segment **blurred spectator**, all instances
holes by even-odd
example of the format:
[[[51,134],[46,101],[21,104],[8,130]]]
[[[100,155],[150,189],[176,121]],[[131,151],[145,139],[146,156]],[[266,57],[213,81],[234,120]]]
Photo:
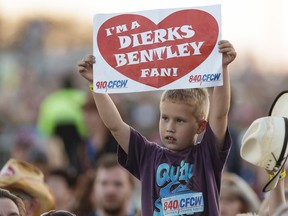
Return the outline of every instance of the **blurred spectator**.
[[[52,195],[54,196],[56,204],[56,210],[64,209],[68,211],[73,211],[76,205],[75,191],[77,186],[77,178],[76,173],[68,169],[62,169],[58,168],[60,169],[52,169],[47,176],[46,181],[49,186],[51,189]]]
[[[46,212],[40,215],[41,216],[76,216],[76,215],[68,211],[64,210],[52,210],[48,212]]]
[[[26,216],[26,212],[25,207],[23,202],[20,198],[15,195],[11,193],[7,190],[3,189],[0,188],[0,215],[3,216]]]
[[[43,134],[51,137],[56,136],[60,138],[63,142],[67,156],[69,161],[69,165],[74,168],[77,172],[81,172],[80,159],[78,154],[80,142],[85,135],[86,134],[86,130],[83,119],[83,113],[81,108],[84,102],[86,97],[84,92],[76,88],[73,82],[73,78],[71,73],[67,73],[63,78],[61,88],[53,92],[44,99],[40,107],[38,119],[38,127],[39,131]]]
[[[25,128],[19,128],[21,129],[17,130],[14,132],[15,138],[11,147],[10,157],[20,160],[25,161],[27,161],[28,157],[28,153],[35,145],[34,138],[32,133],[29,129]]]
[[[22,198],[25,205],[27,216],[38,216],[43,212],[51,210],[55,208],[55,202],[53,197],[48,187],[44,182],[44,176],[42,172],[37,168],[30,164],[26,162],[14,159],[10,159],[3,167],[0,173],[0,187],[8,190],[12,193]]]
[[[243,162],[240,156],[240,146],[238,140],[238,134],[233,127],[234,126],[230,126],[229,129],[231,135],[232,143],[231,149],[225,166],[225,170],[229,172],[235,173],[235,174],[239,175],[241,174],[242,162]]]
[[[22,127],[18,129],[15,129],[14,133],[14,137],[11,148],[10,153],[10,157],[13,158],[23,161],[27,161],[28,159],[29,152],[33,149],[38,148],[36,145],[36,143],[37,143],[35,134],[31,128],[26,127]]]
[[[9,153],[9,158],[13,158],[21,161],[25,161],[35,166],[41,170],[43,172],[44,176],[46,175],[49,164],[49,160],[45,147],[44,142],[45,141],[40,139],[41,137],[36,133],[35,129],[32,128],[27,126],[23,126],[13,131],[13,137]]]
[[[75,212],[77,216],[93,216],[94,210],[93,204],[92,202],[93,188],[95,176],[94,170],[90,170],[86,172],[78,177],[77,192],[77,197],[78,202],[74,212]]]
[[[250,212],[254,213],[258,212],[258,209],[260,205],[260,201],[257,195],[249,185],[239,176],[233,173],[224,172],[222,178],[220,200],[220,206],[221,216],[234,216],[239,213],[245,213]]]
[[[117,149],[118,144],[114,138],[111,133],[104,124],[100,117],[96,106],[94,100],[93,95],[88,91],[85,103],[82,107],[84,115],[84,119],[87,130],[87,135],[83,142],[82,148],[82,166],[85,167],[84,169],[95,167],[96,162],[103,154],[108,153],[115,153],[116,155]],[[86,158],[86,163],[83,159]]]
[[[104,154],[98,161],[96,167],[95,174],[95,178],[90,192],[93,208],[93,212],[90,213],[89,216],[134,216],[138,214],[137,208],[133,204],[132,195],[133,197],[134,181],[135,181],[132,175],[119,165],[116,154]],[[83,196],[90,196],[87,194],[83,194]]]
[[[26,162],[27,162],[33,165],[42,171],[44,176],[46,177],[48,175],[49,165],[49,159],[47,154],[45,150],[43,148],[43,150],[38,148],[34,148],[29,151],[28,157]]]
[[[160,144],[161,143],[159,133],[157,132],[159,121],[159,98],[161,95],[162,91],[158,91],[151,94],[151,92],[146,92],[136,93],[132,95],[129,94],[128,96],[124,94],[123,97],[127,97],[126,98],[125,104],[121,105],[126,107],[126,113],[121,111],[124,115],[126,121],[133,127],[139,128],[140,131],[143,131],[143,135],[147,137],[147,139],[152,140]],[[118,107],[121,109],[121,107],[117,106]]]

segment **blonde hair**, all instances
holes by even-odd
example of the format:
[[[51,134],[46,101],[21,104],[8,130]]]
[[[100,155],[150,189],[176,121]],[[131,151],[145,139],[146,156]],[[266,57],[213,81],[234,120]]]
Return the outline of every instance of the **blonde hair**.
[[[190,89],[184,89],[168,90],[164,91],[161,97],[161,102],[168,101],[166,100],[173,101],[183,103],[185,104],[193,107],[193,112],[192,112],[198,120],[207,120],[209,107],[210,106],[209,101],[209,94],[207,88],[192,88]]]

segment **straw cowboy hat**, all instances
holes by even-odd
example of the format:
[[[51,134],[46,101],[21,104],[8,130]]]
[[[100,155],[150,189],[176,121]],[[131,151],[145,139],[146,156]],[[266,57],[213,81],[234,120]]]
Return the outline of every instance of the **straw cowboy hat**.
[[[4,166],[0,172],[0,188],[12,189],[16,190],[20,190],[26,193],[39,201],[39,209],[33,214],[38,216],[42,213],[50,210],[55,209],[55,202],[53,197],[48,187],[44,182],[44,175],[39,169],[28,163],[14,159],[10,159]]]
[[[278,182],[281,171],[284,166],[287,159],[288,153],[288,91],[284,91],[279,94],[276,98],[271,107],[269,112],[269,116],[257,119],[251,124],[245,133],[243,137],[240,152],[241,157],[252,164],[265,169],[269,174],[273,176],[263,188],[263,192],[267,192],[275,188]]]

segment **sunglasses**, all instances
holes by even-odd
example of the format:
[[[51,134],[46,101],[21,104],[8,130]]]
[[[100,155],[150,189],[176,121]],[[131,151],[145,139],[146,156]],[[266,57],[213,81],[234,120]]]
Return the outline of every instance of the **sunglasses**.
[[[70,212],[63,210],[54,210],[47,212],[40,215],[41,216],[76,216],[76,215]]]

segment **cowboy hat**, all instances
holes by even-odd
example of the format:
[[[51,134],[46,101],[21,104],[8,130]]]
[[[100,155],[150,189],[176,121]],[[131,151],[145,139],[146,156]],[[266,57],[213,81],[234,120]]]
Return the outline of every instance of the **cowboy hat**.
[[[240,154],[243,159],[257,166],[264,168],[272,177],[264,187],[262,192],[267,192],[275,188],[278,182],[281,171],[284,166],[287,159],[288,149],[287,145],[288,139],[288,91],[283,91],[276,97],[271,107],[269,112],[269,116],[255,120],[247,130],[244,135],[242,139],[242,145],[240,150]]]
[[[245,160],[252,164],[265,169],[270,175],[273,175],[273,177],[266,185],[263,190],[263,192],[269,191],[277,185],[281,171],[286,161],[288,152],[287,141],[288,143],[288,122],[287,118],[279,117],[274,117],[270,116],[257,119],[251,124],[245,133],[243,137],[240,152],[241,157]]]
[[[0,188],[5,188],[11,190],[19,190],[24,192],[30,196],[38,200],[39,202],[39,207],[37,211],[36,211],[34,215],[37,216],[44,212],[51,210],[55,208],[55,202],[53,197],[48,187],[44,181],[44,176],[42,172],[37,168],[30,164],[26,162],[14,159],[9,159],[0,172]]]

